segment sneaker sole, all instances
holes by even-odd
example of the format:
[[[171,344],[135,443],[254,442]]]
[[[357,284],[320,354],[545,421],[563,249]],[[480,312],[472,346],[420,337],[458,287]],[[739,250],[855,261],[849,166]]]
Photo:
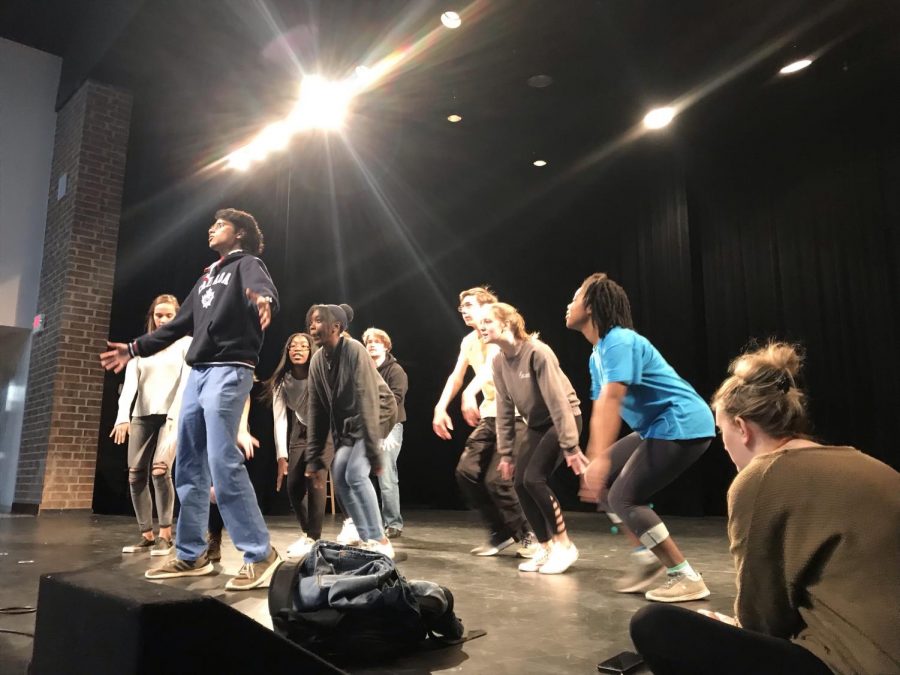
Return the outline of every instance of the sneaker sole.
[[[153,556],[166,556],[174,551],[174,547],[172,547],[167,550],[163,551],[159,550],[151,550],[150,555]]]
[[[514,539],[510,538],[510,539],[485,551],[478,552],[478,547],[469,552],[479,557],[489,557],[497,555],[504,550],[512,546],[516,543]]]
[[[707,588],[700,591],[670,598],[662,597],[651,597],[649,592],[645,594],[645,599],[655,602],[675,603],[692,601],[704,599],[712,593]]]
[[[151,547],[139,547],[127,546],[122,548],[122,552],[127,554],[140,553],[146,551],[151,551]]]
[[[551,568],[549,571],[547,565],[542,566],[539,571],[540,574],[550,575],[555,574],[561,574],[567,571],[578,559],[579,555],[577,554],[564,568],[560,569],[555,569]]]
[[[284,562],[280,557],[268,567],[264,573],[248,584],[238,585],[235,584],[235,578],[230,579],[225,585],[225,590],[241,591],[259,588],[268,588],[270,580],[276,570]]]
[[[214,569],[212,564],[208,562],[207,565],[200,568],[179,572],[160,572],[154,573],[154,570],[147,571],[144,576],[149,579],[164,579],[184,577],[201,576],[207,575],[213,573]]]
[[[658,585],[660,581],[666,574],[666,568],[660,567],[658,571],[653,575],[644,580],[637,582],[625,587],[618,587],[613,590],[619,593],[634,594],[639,593],[644,594],[649,590]]]

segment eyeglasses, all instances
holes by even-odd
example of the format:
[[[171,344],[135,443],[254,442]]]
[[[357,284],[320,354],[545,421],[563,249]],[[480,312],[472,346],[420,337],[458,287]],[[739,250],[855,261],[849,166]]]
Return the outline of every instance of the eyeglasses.
[[[472,310],[478,306],[474,303],[465,303],[467,304],[460,305],[457,309],[459,313],[463,313]]]

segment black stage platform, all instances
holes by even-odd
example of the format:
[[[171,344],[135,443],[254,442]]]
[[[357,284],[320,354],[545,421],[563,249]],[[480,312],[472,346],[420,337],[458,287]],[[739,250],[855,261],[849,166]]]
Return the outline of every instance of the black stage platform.
[[[455,594],[457,612],[468,628],[484,628],[488,635],[456,647],[412,655],[385,665],[352,669],[354,673],[390,673],[413,674],[447,672],[488,673],[495,675],[534,673],[597,673],[595,663],[630,647],[628,620],[646,601],[640,596],[615,594],[611,583],[628,565],[628,545],[623,535],[611,535],[609,521],[601,514],[567,513],[569,532],[582,557],[567,573],[559,576],[519,573],[511,549],[495,558],[476,558],[467,552],[484,538],[474,514],[452,511],[405,511],[406,526],[402,538],[395,540],[398,567],[408,578],[429,579],[449,587]],[[0,515],[0,606],[35,605],[40,574],[94,568],[109,570],[110,575],[142,575],[149,565],[163,561],[145,554],[120,554],[121,547],[136,537],[134,518],[121,516],[96,516],[84,513],[45,513],[38,517]],[[705,579],[713,594],[706,600],[685,605],[730,613],[734,597],[734,575],[726,538],[724,519],[666,518],[666,522],[686,556]],[[240,593],[224,591],[224,582],[240,567],[241,557],[226,539],[217,575],[162,582],[214,597],[269,627],[265,589]],[[31,639],[0,632],[0,674],[13,675],[24,673],[31,656]],[[275,547],[282,550],[298,536],[293,517],[267,518]],[[33,632],[35,615],[0,615],[0,628]],[[336,517],[326,516],[325,536],[335,536],[341,524]]]

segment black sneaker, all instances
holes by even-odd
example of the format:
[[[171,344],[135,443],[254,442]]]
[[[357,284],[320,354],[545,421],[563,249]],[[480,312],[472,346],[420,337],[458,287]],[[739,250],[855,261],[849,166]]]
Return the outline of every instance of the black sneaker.
[[[139,543],[132,545],[124,546],[121,553],[138,553],[152,550],[156,543],[156,539],[148,539],[142,536]]]
[[[219,562],[221,559],[221,534],[215,535],[212,533],[208,533],[207,542],[208,540],[208,547],[206,555],[210,562]]]
[[[214,573],[214,568],[205,554],[196,560],[192,562],[185,561],[174,558],[167,561],[163,566],[149,570],[145,573],[145,577],[149,579],[165,579],[181,577],[202,576]]]
[[[174,550],[174,546],[172,542],[164,537],[158,537],[154,545],[151,550],[151,556],[164,556],[169,554]]]
[[[389,539],[393,539],[398,538],[402,536],[402,530],[394,526],[390,526],[385,529],[385,536]]]

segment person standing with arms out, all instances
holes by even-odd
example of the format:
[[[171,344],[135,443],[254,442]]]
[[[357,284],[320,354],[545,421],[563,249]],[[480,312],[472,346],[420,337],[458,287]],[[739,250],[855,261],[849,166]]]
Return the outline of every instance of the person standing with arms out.
[[[309,400],[308,377],[311,357],[318,348],[308,333],[294,333],[287,339],[279,362],[270,378],[265,381],[262,399],[271,402],[273,412],[274,434],[277,457],[276,491],[280,489],[286,478],[289,499],[301,528],[301,535],[286,551],[287,557],[301,557],[307,554],[315,541],[321,538],[326,502],[325,487],[305,475],[307,460],[306,456]],[[329,444],[324,455],[325,471],[330,468],[333,457],[333,449]]]
[[[468,438],[456,468],[456,479],[464,498],[470,506],[478,510],[489,533],[487,542],[470,550],[472,554],[479,556],[492,556],[520,541],[522,545],[517,553],[522,557],[532,557],[539,548],[529,528],[511,480],[503,478],[499,473],[496,452],[496,408],[495,391],[490,363],[499,350],[495,345],[486,345],[482,340],[478,327],[485,306],[498,302],[496,297],[487,287],[476,287],[460,292],[459,297],[459,311],[465,324],[472,330],[463,338],[455,367],[448,378],[439,400],[435,407],[432,428],[440,439],[451,440],[452,420],[447,413],[447,406],[463,386],[466,372],[470,366],[476,375],[462,393],[462,410],[467,423],[474,427]],[[480,390],[483,397],[481,405],[477,404],[476,396]],[[525,426],[520,420],[516,423],[521,430]]]
[[[397,465],[403,438],[403,425],[406,420],[406,415],[404,403],[408,388],[408,378],[405,371],[393,355],[391,338],[385,331],[372,327],[363,332],[362,340],[379,373],[393,394],[397,402],[398,416],[397,422],[383,443],[384,459],[384,469],[378,477],[382,501],[382,515],[386,536],[390,539],[402,536],[403,521],[400,511],[399,476]]]
[[[706,598],[710,593],[701,577],[685,559],[658,515],[647,505],[654,494],[674,480],[700,458],[709,446],[715,431],[711,411],[688,382],[681,378],[647,339],[633,330],[630,303],[624,289],[601,272],[588,277],[576,292],[566,312],[566,327],[581,332],[593,347],[590,360],[592,410],[586,456],[591,463],[583,477],[580,495],[584,501],[598,502],[634,544],[634,569],[618,581],[615,590],[625,593],[645,593],[646,599],[662,602],[682,602]],[[630,435],[618,440],[622,419],[634,430]]]
[[[126,367],[124,384],[120,395],[116,423],[110,435],[118,445],[128,440],[129,486],[133,505],[141,533],[140,543],[123,547],[123,554],[149,551],[152,556],[168,555],[173,549],[172,525],[175,493],[171,473],[175,450],[178,410],[189,369],[184,360],[192,338],[185,336],[155,355],[131,360]],[[173,319],[180,306],[174,295],[164,294],[156,297],[150,305],[146,331],[150,333]],[[159,537],[154,537],[152,526],[153,505],[148,484],[152,475],[159,526]]]
[[[316,345],[322,348],[312,356],[309,373],[309,410],[307,476],[324,484],[324,455],[328,434],[333,437],[335,452],[332,468],[332,477],[342,504],[352,519],[361,540],[361,546],[393,558],[394,550],[384,532],[374,487],[369,477],[371,473],[380,474],[383,469],[382,442],[397,421],[397,406],[393,395],[379,375],[369,355],[361,343],[343,334],[353,317],[353,309],[348,305],[320,305],[313,306],[310,316],[310,332]]]
[[[101,363],[106,369],[120,372],[132,357],[153,355],[187,334],[195,336],[185,359],[191,368],[180,412],[175,482],[181,508],[176,534],[176,557],[144,575],[151,580],[210,574],[215,571],[207,556],[208,543],[206,537],[209,509],[209,487],[214,485],[217,502],[227,528],[236,547],[243,552],[244,564],[237,575],[225,584],[228,590],[245,590],[266,586],[281,559],[274,551],[236,440],[241,413],[249,394],[265,331],[277,306],[277,292],[268,271],[257,255],[263,251],[263,236],[253,215],[232,208],[217,211],[216,220],[207,230],[209,247],[220,255],[197,282],[174,319],[153,332],[128,344],[108,343],[110,350],[101,354]]]
[[[527,333],[524,320],[517,309],[503,302],[487,306],[480,323],[480,331],[485,343],[497,345],[501,351],[492,360],[493,379],[497,393],[497,453],[500,457],[499,471],[506,480],[513,478],[518,497],[541,548],[531,559],[519,565],[519,571],[558,574],[565,572],[578,558],[578,550],[570,540],[558,500],[547,481],[564,459],[578,476],[588,464],[579,446],[581,423],[580,403],[570,382],[561,369],[553,351],[535,335]],[[513,451],[517,435],[515,425],[517,410],[526,422],[527,430],[514,459]]]
[[[806,395],[797,385],[803,357],[793,345],[775,342],[737,357],[711,402],[724,446],[739,472],[728,492],[728,532],[736,573],[735,617],[706,610],[693,612],[682,607],[649,604],[635,614],[631,622],[631,637],[654,674],[787,673],[791,675],[866,674],[900,673],[900,537],[900,474],[891,467],[851,447],[826,446],[810,439]]]

